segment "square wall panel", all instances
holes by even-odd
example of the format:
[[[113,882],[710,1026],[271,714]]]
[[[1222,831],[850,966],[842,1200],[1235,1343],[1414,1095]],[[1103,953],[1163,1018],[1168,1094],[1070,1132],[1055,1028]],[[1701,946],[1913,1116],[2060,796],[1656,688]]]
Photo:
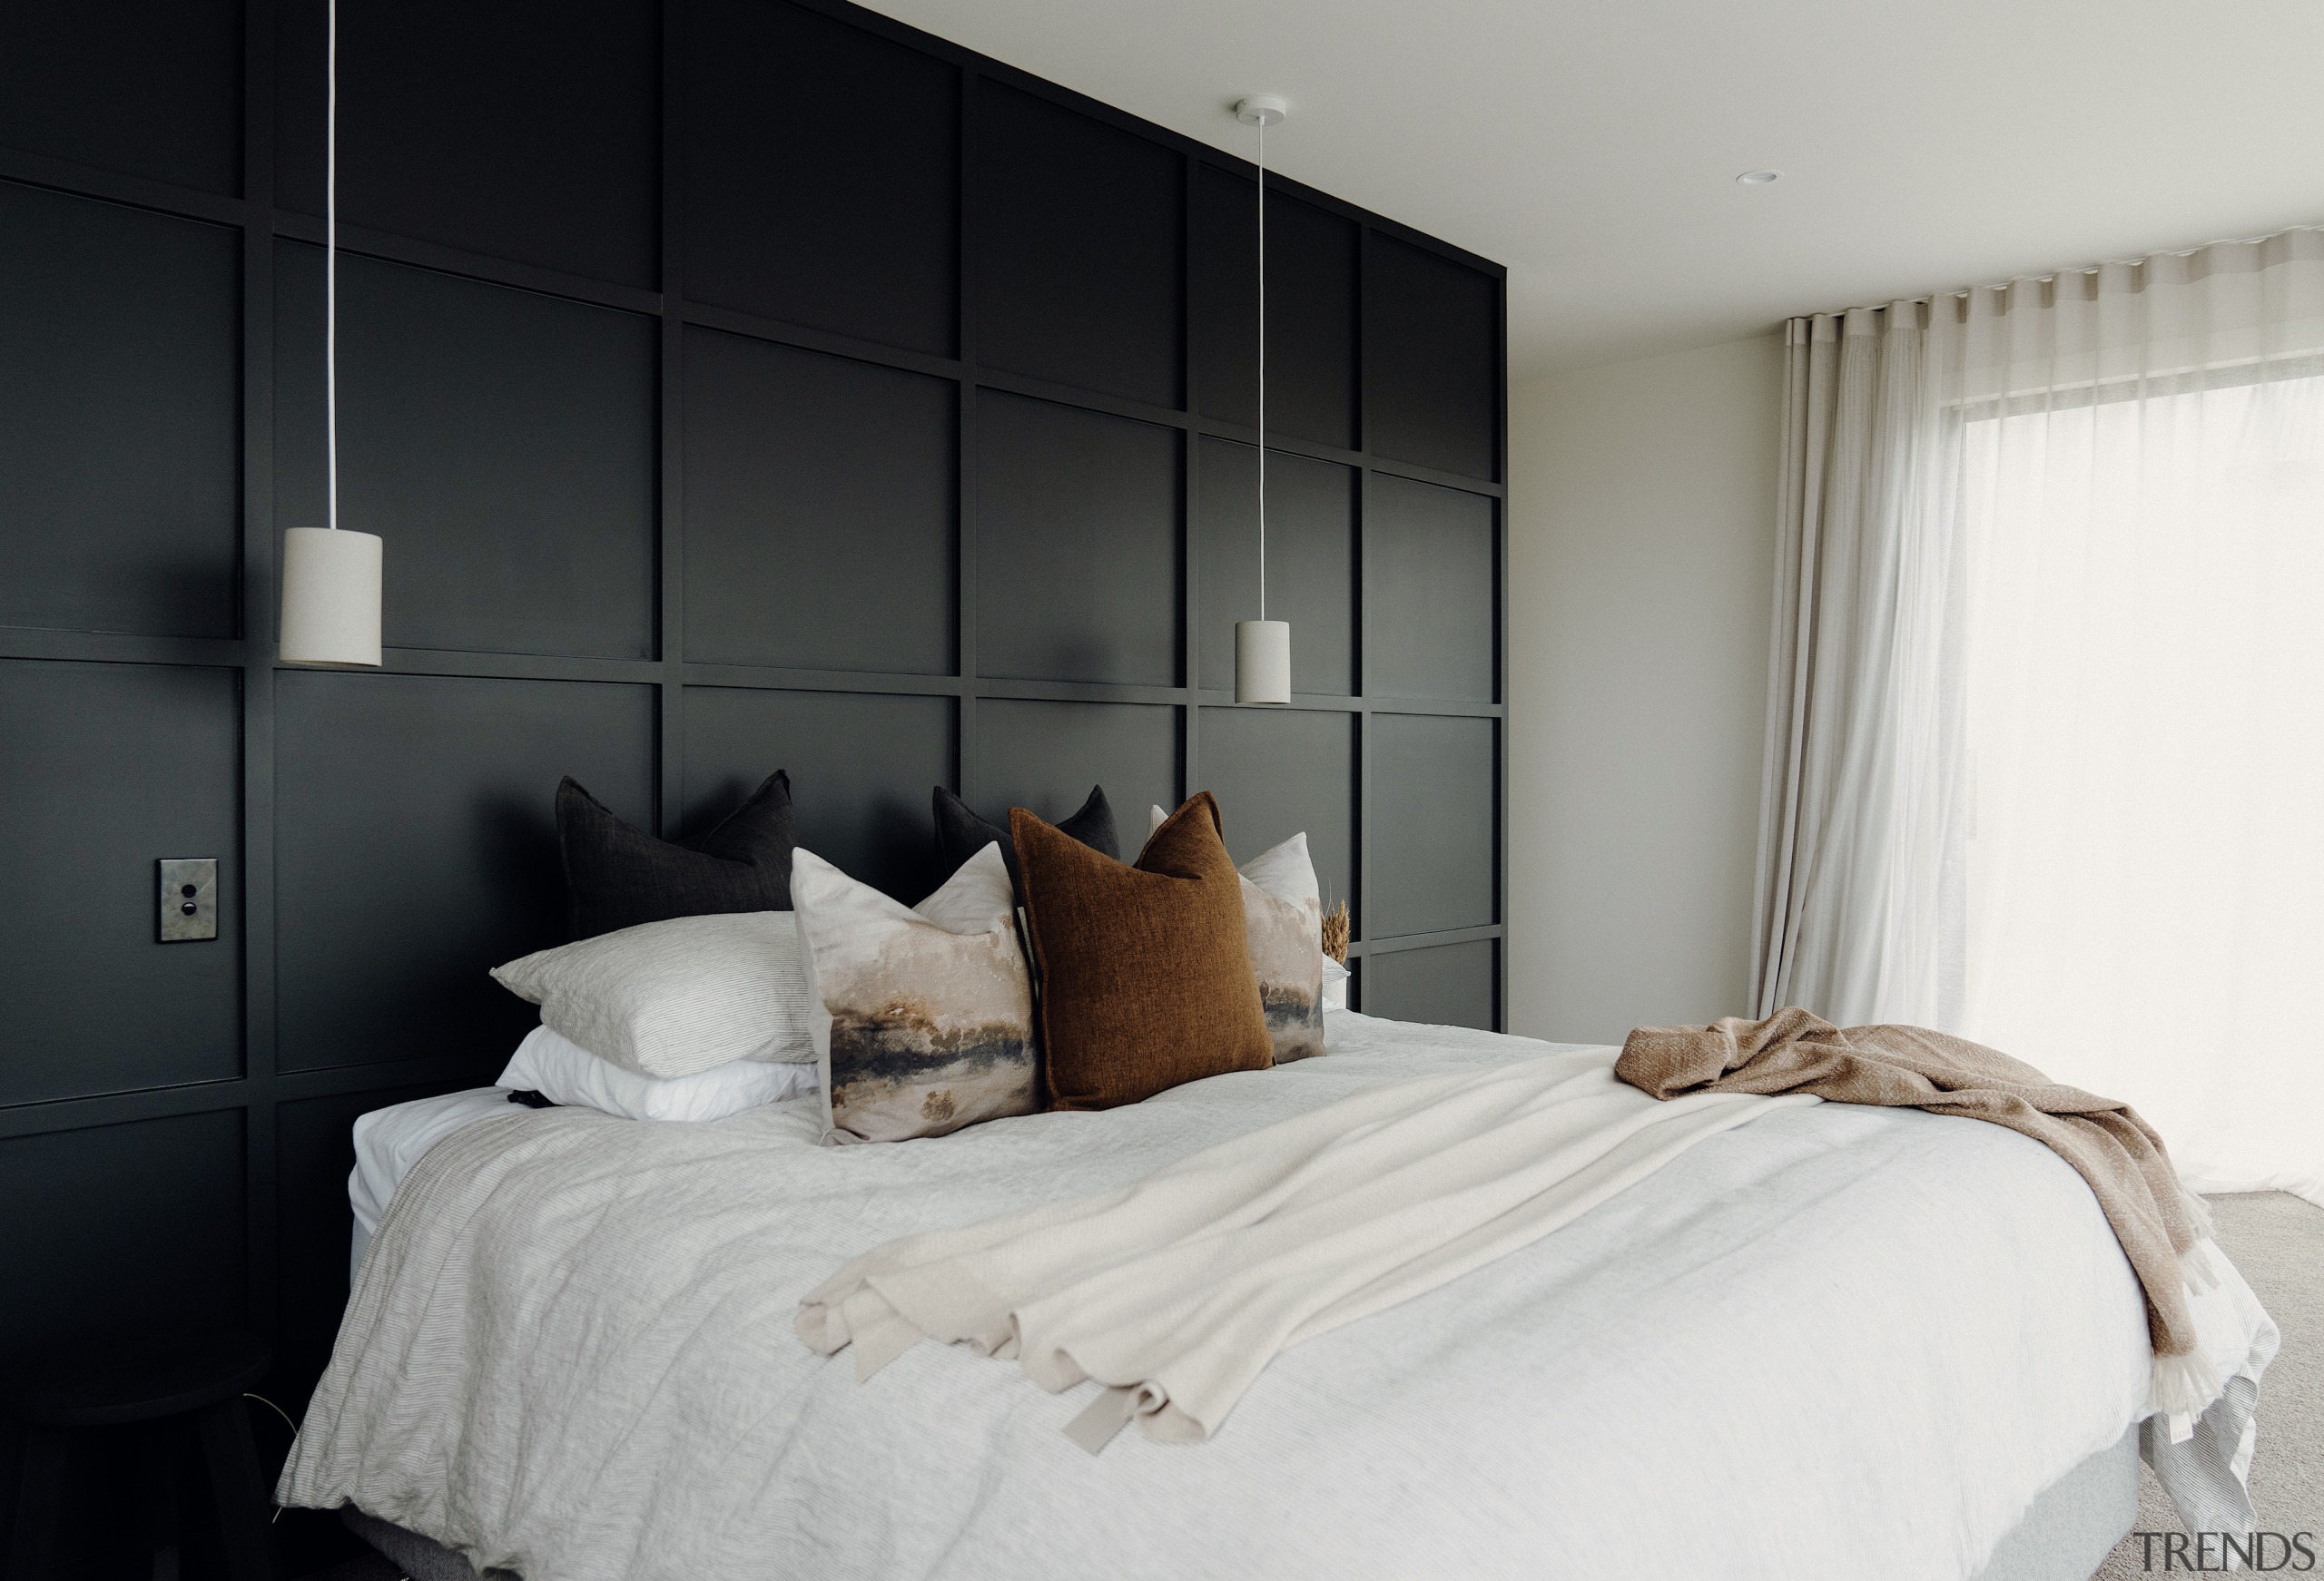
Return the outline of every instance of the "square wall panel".
[[[69,1340],[95,1327],[204,1328],[243,1321],[247,1305],[246,1165],[242,1111],[236,1108],[129,1123],[16,1136],[0,1141],[0,1256],[14,1299],[0,1302],[0,1350],[21,1351]]]
[[[1357,226],[1353,222],[1271,189],[1267,229],[1267,430],[1348,449],[1357,445]],[[1209,417],[1255,426],[1257,421],[1257,226],[1256,182],[1207,165],[1199,168],[1196,188],[1192,334],[1199,408]]]
[[[339,0],[339,204],[341,221],[500,259],[650,289],[658,281],[661,45],[660,8],[649,0],[590,0],[551,7],[454,0]],[[319,216],[325,207],[326,0],[281,0],[276,10],[276,174],[278,202]]]
[[[351,1128],[357,1117],[372,1110],[459,1089],[473,1083],[450,1082],[336,1094],[280,1104],[276,1110],[277,1329],[272,1384],[285,1387],[289,1397],[268,1390],[295,1418],[301,1414],[306,1396],[327,1366],[350,1294],[350,1214],[345,1185],[355,1162]]]
[[[1498,645],[1496,502],[1489,497],[1380,474],[1373,475],[1364,531],[1365,691],[1373,696],[1495,702]]]
[[[364,258],[341,256],[340,279],[340,524],[385,539],[384,643],[391,647],[623,658],[652,657],[656,620],[657,322],[640,316]],[[326,522],[323,374],[323,255],[319,248],[278,244],[275,419],[277,528]]]
[[[236,634],[241,440],[240,234],[224,228],[0,182],[0,625],[204,636]]]
[[[9,859],[8,899],[0,915],[0,996],[8,1033],[0,1051],[0,1105],[232,1078],[242,1069],[242,926],[240,702],[237,673],[224,670],[0,660],[0,845]],[[217,939],[158,943],[158,859],[204,857],[219,860],[220,928]]]
[[[987,390],[977,394],[977,671],[984,676],[1150,685],[1177,684],[1182,638],[1180,606],[1181,440],[1177,431],[1150,424]]]
[[[1427,250],[1373,231],[1366,254],[1364,331],[1366,448],[1377,455],[1487,480],[1499,478],[1502,373],[1501,284],[1494,277]]]
[[[697,662],[914,673],[952,673],[956,667],[957,384],[947,380],[694,328],[685,339],[685,657]]]
[[[243,5],[238,0],[84,0],[65,5],[27,2],[0,6],[0,144],[65,161],[229,196],[241,191]]]
[[[1295,693],[1352,694],[1354,689],[1356,479],[1354,469],[1284,452],[1269,451],[1266,471],[1266,614],[1291,624],[1292,686]],[[1260,543],[1257,502],[1257,450],[1252,447],[1207,437],[1201,439],[1197,494],[1199,516],[1200,685],[1209,690],[1232,689],[1236,674],[1235,625],[1240,620],[1259,618]]]
[[[1180,799],[1179,709],[1167,706],[987,699],[979,702],[970,798],[979,813],[1005,827],[1009,808],[1020,805],[1053,823],[1078,810],[1093,785],[1103,786],[1114,813],[1124,861],[1132,860],[1143,843],[1149,805],[1176,808]]]
[[[1275,708],[1201,708],[1196,712],[1199,754],[1196,790],[1210,789],[1219,800],[1231,855],[1243,863],[1295,833],[1305,832],[1326,910],[1342,899],[1354,900],[1356,832],[1356,725],[1354,714]]]
[[[1374,938],[1483,926],[1497,922],[1497,722],[1488,718],[1374,713],[1366,725],[1373,733],[1369,797],[1371,869],[1366,877],[1364,937]]]
[[[960,70],[950,63],[801,6],[754,0],[694,0],[685,12],[684,99],[686,142],[684,285],[690,300],[942,356],[955,351],[958,299]]]
[[[947,876],[934,871],[931,789],[953,781],[956,756],[955,699],[945,697],[690,687],[684,692],[684,806],[681,838],[697,839],[734,809],[766,775],[780,768],[790,775],[800,844],[852,876],[910,904],[921,899]]]
[[[455,1054],[474,1058],[476,1080],[488,1081],[537,1018],[534,1009],[492,982],[491,967],[568,939],[568,908],[553,814],[557,781],[568,773],[621,817],[649,831],[655,826],[655,692],[651,686],[283,670],[277,674],[278,946],[281,1067],[293,1071]]]
[[[1184,157],[1162,144],[988,79],[980,79],[975,170],[976,358],[984,365],[1167,408],[1181,404]]]
[[[1452,945],[1371,954],[1363,958],[1364,1014],[1402,1021],[1496,1030],[1496,941],[1490,938]]]

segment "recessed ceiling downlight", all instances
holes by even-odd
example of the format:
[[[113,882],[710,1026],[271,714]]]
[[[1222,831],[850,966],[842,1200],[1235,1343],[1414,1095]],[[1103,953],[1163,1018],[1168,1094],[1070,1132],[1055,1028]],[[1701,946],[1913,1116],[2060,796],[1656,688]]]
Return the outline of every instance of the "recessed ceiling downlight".
[[[1773,183],[1779,179],[1780,172],[1775,170],[1761,169],[1744,172],[1734,179],[1739,184],[1757,186]]]

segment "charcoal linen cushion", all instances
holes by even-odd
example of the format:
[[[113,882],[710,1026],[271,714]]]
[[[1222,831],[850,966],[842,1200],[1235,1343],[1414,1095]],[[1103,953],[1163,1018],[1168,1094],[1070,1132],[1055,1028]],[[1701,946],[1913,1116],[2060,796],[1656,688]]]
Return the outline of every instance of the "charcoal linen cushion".
[[[657,839],[628,825],[568,776],[558,785],[556,810],[561,850],[570,899],[572,934],[576,939],[680,917],[791,908],[790,876],[796,833],[787,772],[776,771],[693,849]]]
[[[997,842],[1018,895],[1022,896],[1022,883],[1013,836],[1009,829],[990,823],[971,810],[959,796],[940,785],[932,794],[936,841],[940,868],[948,872],[957,870],[987,844]],[[1101,786],[1094,786],[1081,807],[1054,828],[1109,858],[1119,859],[1119,844],[1111,808]]]

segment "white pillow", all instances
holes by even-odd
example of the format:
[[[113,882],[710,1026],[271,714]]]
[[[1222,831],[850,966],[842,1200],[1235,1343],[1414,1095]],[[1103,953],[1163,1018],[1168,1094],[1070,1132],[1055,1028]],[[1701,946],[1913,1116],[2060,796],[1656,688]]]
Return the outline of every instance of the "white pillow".
[[[1321,930],[1322,912],[1320,889],[1303,831],[1256,856],[1239,869],[1246,918],[1247,948],[1259,987],[1276,1065],[1325,1052],[1322,1012],[1325,1007]],[[1159,806],[1152,807],[1149,837],[1167,816]]]
[[[986,844],[933,895],[910,909],[803,849],[794,851],[792,886],[805,967],[818,1005],[811,1018],[823,1089],[826,1140],[885,1142],[939,1135],[980,1121],[1036,1112],[1041,1105],[1029,977],[1015,927],[1012,886],[997,841]]]
[[[531,955],[493,969],[494,979],[540,1008],[542,1022],[589,1052],[641,1075],[661,1079],[689,1076],[737,1059],[805,1062],[815,1057],[809,1024],[811,1006],[794,920],[787,912],[765,911],[689,917],[644,924]]]
[[[808,1095],[817,1090],[813,1065],[740,1058],[682,1078],[658,1079],[645,1076],[602,1059],[544,1025],[527,1035],[496,1083],[498,1087],[537,1092],[556,1104],[589,1108],[621,1117],[646,1121],[709,1122],[766,1104]]]
[[[984,845],[940,888],[911,908],[916,914],[953,934],[966,936],[984,933],[1003,927],[1012,928],[1016,901],[1012,884],[998,841]]]

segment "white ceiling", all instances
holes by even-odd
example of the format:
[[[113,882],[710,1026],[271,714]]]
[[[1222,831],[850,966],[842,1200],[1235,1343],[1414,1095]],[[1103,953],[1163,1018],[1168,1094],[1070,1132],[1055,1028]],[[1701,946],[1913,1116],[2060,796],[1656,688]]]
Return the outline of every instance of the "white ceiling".
[[[1769,329],[1786,317],[2324,221],[2324,2],[2309,0],[872,0],[884,14],[1247,158],[1256,137],[1227,113],[1236,97],[1271,91],[1291,100],[1291,120],[1268,134],[1271,167],[1509,266],[1513,377],[1712,343]],[[1733,177],[1760,166],[1784,172],[1772,186],[1740,187]]]

